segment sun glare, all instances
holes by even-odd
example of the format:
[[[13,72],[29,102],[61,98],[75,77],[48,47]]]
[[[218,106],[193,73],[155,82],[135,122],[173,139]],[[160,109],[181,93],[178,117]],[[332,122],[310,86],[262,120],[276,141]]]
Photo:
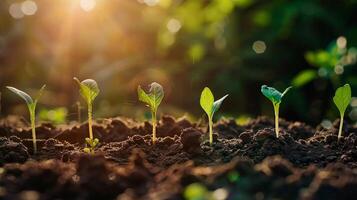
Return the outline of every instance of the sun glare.
[[[83,10],[87,12],[91,11],[95,8],[96,4],[96,1],[94,0],[81,0],[80,2],[80,6]]]

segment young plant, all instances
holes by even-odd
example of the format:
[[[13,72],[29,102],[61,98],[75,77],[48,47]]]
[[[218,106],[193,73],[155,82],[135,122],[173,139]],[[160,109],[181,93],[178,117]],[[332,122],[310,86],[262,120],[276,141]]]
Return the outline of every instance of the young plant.
[[[208,87],[205,87],[202,92],[201,95],[200,100],[200,104],[203,109],[206,113],[208,117],[209,125],[209,141],[212,146],[213,140],[213,121],[212,123],[214,113],[219,109],[221,105],[224,100],[228,95],[228,94],[216,101],[214,101],[214,97],[211,91]]]
[[[261,91],[265,97],[266,97],[273,103],[275,118],[275,129],[277,139],[279,136],[279,110],[280,104],[284,95],[293,87],[290,87],[286,88],[284,92],[282,93],[275,89],[276,88],[265,86],[267,85],[262,85],[261,87]]]
[[[33,147],[33,151],[35,155],[37,152],[37,143],[35,125],[35,112],[38,100],[39,100],[42,95],[46,85],[43,85],[41,89],[39,91],[37,96],[34,101],[27,93],[13,87],[7,86],[8,89],[19,96],[20,97],[25,100],[26,103],[29,111],[30,116],[30,120],[32,132]]]
[[[336,90],[335,95],[333,98],[333,100],[340,113],[340,122],[338,135],[338,139],[340,139],[342,136],[342,131],[344,116],[345,111],[349,104],[351,100],[351,89],[349,84],[345,84],[344,86],[340,87]]]
[[[139,85],[137,90],[139,99],[139,101],[141,101],[147,104],[148,107],[150,108],[152,116],[152,129],[153,133],[152,140],[153,144],[155,144],[157,139],[156,136],[156,132],[157,120],[156,118],[158,106],[159,106],[164,96],[164,94],[163,87],[159,84],[155,82],[154,82],[149,85],[150,86],[149,93],[147,93],[142,89],[140,85]]]
[[[81,95],[85,100],[87,104],[88,108],[88,120],[89,138],[85,139],[87,145],[90,145],[83,149],[87,153],[94,153],[94,149],[100,141],[97,138],[93,139],[92,122],[92,112],[93,102],[94,100],[98,95],[100,91],[98,86],[95,80],[89,79],[83,80],[81,83],[75,76],[74,79],[78,84],[80,88],[80,91],[79,89]]]

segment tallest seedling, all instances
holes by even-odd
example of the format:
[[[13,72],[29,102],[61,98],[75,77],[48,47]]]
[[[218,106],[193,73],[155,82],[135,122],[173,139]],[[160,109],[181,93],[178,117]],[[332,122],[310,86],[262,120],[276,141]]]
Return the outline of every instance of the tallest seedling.
[[[333,98],[333,100],[340,113],[340,122],[339,129],[338,138],[339,140],[342,136],[342,131],[344,116],[345,111],[349,104],[351,100],[351,89],[349,84],[345,84],[345,85],[337,89]]]
[[[92,122],[92,112],[93,102],[94,100],[98,95],[100,91],[98,86],[95,80],[89,79],[83,80],[81,83],[75,76],[74,79],[78,84],[80,88],[80,93],[81,95],[85,100],[87,104],[88,108],[88,122],[89,134],[89,138],[86,138],[86,142],[89,146],[89,148],[85,148],[84,151],[88,153],[94,153],[94,149],[95,147],[98,143],[99,142],[97,138],[93,139]]]
[[[276,88],[265,86],[267,85],[263,85],[262,87],[261,85],[261,91],[265,97],[266,97],[273,103],[275,118],[275,131],[277,139],[279,136],[279,110],[280,104],[284,95],[293,87],[290,87],[286,88],[284,92],[282,93],[275,89]]]
[[[45,90],[46,85],[43,85],[39,92],[37,96],[34,101],[27,93],[26,93],[13,87],[7,86],[8,89],[19,96],[23,99],[24,99],[28,107],[29,112],[32,132],[33,146],[33,151],[35,155],[37,153],[37,149],[35,124],[35,112],[38,100],[39,100],[42,95],[44,88]]]

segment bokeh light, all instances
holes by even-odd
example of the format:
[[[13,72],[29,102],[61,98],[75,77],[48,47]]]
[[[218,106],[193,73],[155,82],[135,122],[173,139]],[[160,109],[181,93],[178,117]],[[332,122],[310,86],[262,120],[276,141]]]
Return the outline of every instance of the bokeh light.
[[[346,47],[347,43],[347,39],[343,36],[339,36],[341,37],[338,37],[337,42],[337,46],[341,49],[347,48]]]
[[[20,18],[24,17],[24,14],[21,8],[21,4],[19,3],[14,3],[12,4],[11,4],[9,8],[9,12],[12,17],[16,19],[20,19]]]
[[[37,9],[37,5],[34,1],[28,0],[24,1],[21,5],[21,11],[26,15],[34,15],[36,13]]]
[[[144,0],[144,3],[149,6],[154,6],[158,4],[159,2],[159,0]]]
[[[257,40],[259,41],[256,41],[253,43],[252,48],[257,54],[261,54],[265,52],[266,50],[266,45],[264,41]]]
[[[182,26],[180,21],[176,19],[173,18],[169,20],[167,24],[167,28],[171,33],[175,33],[179,31],[180,30]]]
[[[80,2],[80,6],[83,10],[87,12],[91,11],[95,8],[96,4],[96,0],[81,0]]]

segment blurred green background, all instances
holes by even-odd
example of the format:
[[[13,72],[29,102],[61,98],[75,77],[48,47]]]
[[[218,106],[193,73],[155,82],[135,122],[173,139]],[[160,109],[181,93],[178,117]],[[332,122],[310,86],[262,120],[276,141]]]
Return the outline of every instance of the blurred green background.
[[[55,121],[61,123],[67,119],[78,119],[77,108],[85,106],[83,101],[79,104],[78,88],[72,79],[75,75],[81,79],[90,78],[96,79],[102,90],[94,106],[96,117],[108,117],[120,115],[142,118],[147,110],[137,99],[136,89],[139,84],[145,86],[154,81],[161,83],[165,90],[165,97],[159,112],[179,116],[186,114],[194,119],[203,116],[199,103],[200,93],[205,85],[212,89],[217,98],[229,93],[229,97],[224,103],[219,113],[222,115],[242,119],[263,114],[273,116],[272,104],[260,92],[260,85],[265,84],[283,90],[290,85],[294,86],[281,105],[281,117],[291,120],[299,120],[315,125],[326,119],[333,120],[338,117],[338,112],[331,99],[336,88],[346,83],[351,84],[353,96],[357,91],[357,0],[351,0],[205,0],[65,0],[58,1],[38,0],[1,0],[0,5],[0,65],[1,115],[16,114],[27,116],[27,109],[20,99],[5,89],[7,84],[33,94],[46,82],[47,88],[38,108],[41,119]],[[357,99],[353,98],[347,119],[351,122],[355,122],[357,118]],[[82,118],[86,117],[84,108]]]

